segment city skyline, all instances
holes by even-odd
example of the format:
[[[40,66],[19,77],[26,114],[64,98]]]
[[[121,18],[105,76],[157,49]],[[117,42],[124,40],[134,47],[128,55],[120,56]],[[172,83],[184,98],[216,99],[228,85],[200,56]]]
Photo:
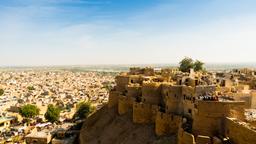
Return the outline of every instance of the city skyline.
[[[254,7],[256,2],[249,0],[242,1],[236,0],[212,0],[208,1],[198,0],[194,1],[184,0],[118,0],[39,0],[37,1],[29,0],[0,1],[0,47],[1,53],[0,62],[0,66],[26,66],[57,65],[81,65],[104,64],[139,64],[162,63],[176,63],[186,56],[201,60],[207,63],[237,63],[256,62],[254,56],[256,42],[254,38],[256,35],[256,11]]]

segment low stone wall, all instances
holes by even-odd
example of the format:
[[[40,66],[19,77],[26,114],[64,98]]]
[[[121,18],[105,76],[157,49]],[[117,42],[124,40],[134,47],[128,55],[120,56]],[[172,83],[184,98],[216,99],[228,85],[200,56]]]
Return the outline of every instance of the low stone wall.
[[[178,137],[178,144],[196,144],[194,135],[184,131],[182,128],[179,128]]]
[[[225,121],[225,130],[226,136],[230,138],[231,142],[234,144],[252,144],[256,143],[256,131],[249,128],[243,125],[231,118],[226,118]]]

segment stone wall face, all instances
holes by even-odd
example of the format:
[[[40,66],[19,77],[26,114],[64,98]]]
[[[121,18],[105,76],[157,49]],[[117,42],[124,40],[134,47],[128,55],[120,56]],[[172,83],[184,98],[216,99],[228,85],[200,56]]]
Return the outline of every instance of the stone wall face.
[[[165,89],[167,90],[164,90],[164,102],[166,106],[166,112],[169,113],[174,113],[181,114],[183,111],[182,98],[183,100],[182,95],[182,87],[180,86],[172,86]]]
[[[251,108],[256,108],[256,92],[255,91],[251,93]]]
[[[148,104],[134,102],[133,107],[133,122],[136,123],[145,124],[154,122],[152,120],[152,106]]]
[[[157,112],[155,123],[155,131],[156,135],[161,136],[169,134],[176,134],[178,132],[179,126],[180,126],[182,121],[182,117],[176,115],[168,114],[160,112]]]
[[[252,97],[250,93],[231,93],[230,96],[233,96],[235,100],[240,101],[245,101],[245,108],[251,108],[252,102],[251,100],[253,99],[251,99]]]
[[[116,79],[116,90],[120,92],[125,92],[126,90],[126,84],[127,86],[130,82],[130,77],[125,75],[126,76],[119,75],[121,76],[117,76]]]
[[[196,117],[194,118],[193,127],[193,133],[196,134],[211,136],[214,136],[219,134],[221,130],[222,126],[221,124],[222,124],[221,118],[215,118],[207,117],[201,116],[203,117]]]
[[[120,93],[116,91],[110,91],[109,96],[108,107],[110,108],[118,105],[118,100]]]
[[[126,88],[127,92],[126,96],[131,97],[135,97],[143,95],[142,94],[141,90],[141,86],[139,85],[127,85]]]
[[[118,112],[121,116],[122,115],[128,112],[129,108],[128,98],[125,96],[121,96],[120,94],[118,101]]]
[[[183,107],[182,105],[183,109],[183,113],[182,111],[183,115],[184,115],[188,117],[192,117],[193,113],[194,114],[193,112],[195,100],[195,88],[194,88],[190,86],[183,86],[182,89],[182,95]]]
[[[233,117],[241,118],[244,113],[243,108],[244,102],[224,102],[204,101],[199,101],[197,105],[198,105],[197,112],[194,117],[193,128],[193,133],[196,134],[211,136],[214,136],[222,133],[223,129],[222,130],[223,125],[222,122],[224,117],[230,116]]]
[[[194,88],[190,86],[182,86],[182,95],[184,99],[184,96],[188,96],[193,97],[195,93],[195,88]]]
[[[143,83],[142,86],[142,96],[143,102],[155,105],[157,105],[161,103],[161,98],[162,100],[161,93],[161,84],[157,82],[146,82],[148,83]]]
[[[232,120],[233,119],[226,118],[225,121],[225,130],[226,136],[228,136],[233,144],[252,144],[256,143],[256,131],[248,128]]]

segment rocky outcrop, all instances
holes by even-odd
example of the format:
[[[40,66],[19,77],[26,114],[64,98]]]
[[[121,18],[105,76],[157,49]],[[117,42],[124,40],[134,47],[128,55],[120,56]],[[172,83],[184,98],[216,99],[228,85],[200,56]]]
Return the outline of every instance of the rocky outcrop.
[[[110,108],[104,107],[92,115],[85,121],[81,130],[79,139],[81,144],[147,144],[170,143],[176,143],[176,136],[164,137],[156,137],[154,130],[154,124],[143,125],[139,124],[134,124],[132,121],[132,115],[131,111],[126,114],[121,116],[117,114],[117,108]]]

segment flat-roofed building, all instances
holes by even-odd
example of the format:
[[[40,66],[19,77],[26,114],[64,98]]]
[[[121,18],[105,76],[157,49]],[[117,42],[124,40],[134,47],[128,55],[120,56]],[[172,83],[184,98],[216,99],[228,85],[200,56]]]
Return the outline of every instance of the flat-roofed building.
[[[27,144],[47,144],[51,142],[52,136],[49,132],[46,132],[42,131],[40,132],[35,132],[30,134],[25,137],[25,140]]]
[[[15,118],[11,117],[0,117],[0,131],[4,130],[5,129],[10,127],[11,123]]]

